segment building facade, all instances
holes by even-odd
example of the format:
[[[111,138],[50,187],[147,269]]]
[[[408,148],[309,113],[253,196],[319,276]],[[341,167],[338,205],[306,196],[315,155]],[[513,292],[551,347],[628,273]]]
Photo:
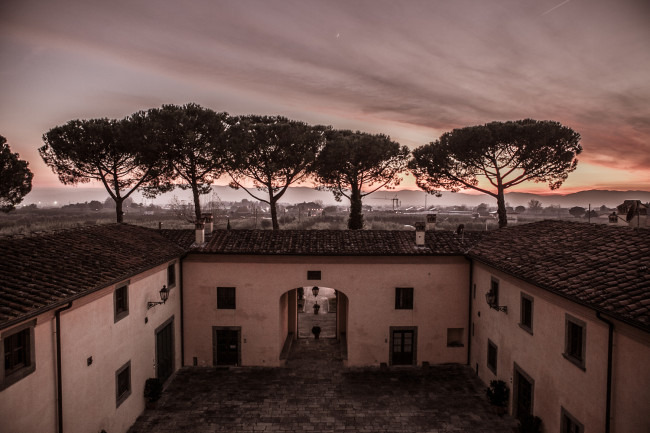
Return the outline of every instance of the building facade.
[[[650,430],[650,265],[650,230],[545,220],[486,233],[423,231],[322,231],[210,230],[167,230],[157,231],[125,225],[92,227],[25,237],[0,239],[0,349],[5,361],[0,372],[0,416],[3,432],[126,431],[145,407],[143,394],[145,379],[155,377],[167,382],[179,367],[246,366],[282,366],[291,343],[298,337],[300,293],[318,286],[336,290],[336,336],[344,347],[346,366],[416,366],[446,363],[468,364],[485,383],[502,379],[510,389],[508,412],[516,417],[540,416],[544,432],[646,432]]]
[[[2,282],[0,320],[0,350],[4,362],[0,368],[0,416],[2,432],[73,432],[90,431],[125,432],[144,409],[143,391],[146,378],[157,377],[164,381],[181,365],[180,302],[180,258],[184,251],[147,229],[123,225],[108,225],[19,238],[2,239]],[[160,293],[163,286],[168,290],[168,299],[162,304]],[[150,309],[149,302],[161,302]]]
[[[488,236],[469,253],[472,263],[472,328],[470,364],[485,383],[502,379],[510,388],[510,413],[518,419],[530,414],[543,419],[544,432],[647,432],[650,428],[650,413],[646,410],[650,403],[650,255],[650,231],[595,225],[547,221],[540,223],[508,228]]]

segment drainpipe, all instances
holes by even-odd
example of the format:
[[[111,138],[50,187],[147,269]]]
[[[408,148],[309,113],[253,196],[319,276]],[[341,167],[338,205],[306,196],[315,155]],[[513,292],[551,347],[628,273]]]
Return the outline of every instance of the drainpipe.
[[[472,316],[473,308],[472,310],[473,298],[473,292],[472,288],[473,278],[473,261],[469,258],[469,291],[468,314],[468,329],[467,352],[467,365],[471,365],[471,350],[472,328]]]
[[[61,357],[61,347],[60,324],[60,313],[71,308],[73,302],[69,302],[67,306],[61,308],[55,311],[56,327],[56,348],[57,370],[57,400],[58,422],[58,433],[63,433],[63,415],[62,392],[62,380]]]
[[[598,310],[596,313],[597,318],[609,325],[608,334],[608,353],[607,376],[606,403],[606,418],[605,433],[610,433],[611,409],[611,393],[612,369],[613,347],[613,338],[614,324],[609,320],[601,316],[601,314]]]

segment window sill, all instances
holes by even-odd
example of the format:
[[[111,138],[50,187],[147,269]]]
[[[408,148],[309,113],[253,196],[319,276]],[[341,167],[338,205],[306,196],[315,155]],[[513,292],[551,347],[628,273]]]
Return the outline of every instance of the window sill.
[[[570,362],[583,371],[586,371],[585,364],[584,360],[580,360],[566,353],[562,353],[563,357]]]
[[[533,333],[532,329],[527,326],[520,323],[519,322],[519,327],[531,335],[533,335]]]
[[[24,367],[20,369],[13,372],[0,381],[0,391],[5,389],[18,382],[29,375],[35,371],[35,365],[29,365],[31,366]]]
[[[129,315],[129,310],[124,310],[126,311],[122,311],[114,315],[114,323],[116,323],[123,319]]]

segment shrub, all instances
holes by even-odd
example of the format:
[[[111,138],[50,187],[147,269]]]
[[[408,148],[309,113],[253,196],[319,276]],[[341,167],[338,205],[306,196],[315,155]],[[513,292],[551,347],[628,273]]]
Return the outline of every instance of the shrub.
[[[145,383],[144,395],[145,399],[149,402],[154,402],[158,400],[161,396],[162,392],[162,385],[161,381],[157,378],[148,378]]]
[[[498,380],[491,380],[489,389],[487,387],[486,393],[489,401],[492,405],[500,407],[506,407],[508,403],[509,393],[509,389],[504,381]]]

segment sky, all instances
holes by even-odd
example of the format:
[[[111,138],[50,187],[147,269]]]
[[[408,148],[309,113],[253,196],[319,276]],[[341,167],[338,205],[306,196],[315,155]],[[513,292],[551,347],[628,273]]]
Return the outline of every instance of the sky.
[[[192,102],[232,114],[282,115],[309,123],[390,135],[392,139],[412,148],[434,141],[444,132],[464,126],[527,118],[558,121],[581,133],[583,150],[577,168],[557,193],[568,193],[586,189],[650,190],[650,3],[644,0],[437,0],[415,1],[208,0],[179,2],[172,0],[2,0],[0,8],[0,132],[34,171],[34,187],[60,186],[59,181],[37,154],[45,132],[72,119],[121,118],[142,109]],[[545,184],[528,183],[512,190],[531,192],[549,192]],[[407,177],[400,187],[416,189],[412,177]]]

